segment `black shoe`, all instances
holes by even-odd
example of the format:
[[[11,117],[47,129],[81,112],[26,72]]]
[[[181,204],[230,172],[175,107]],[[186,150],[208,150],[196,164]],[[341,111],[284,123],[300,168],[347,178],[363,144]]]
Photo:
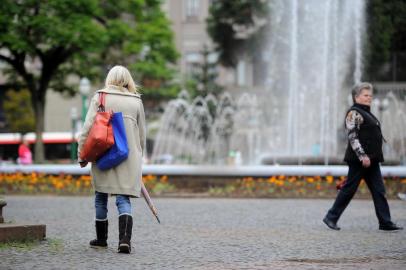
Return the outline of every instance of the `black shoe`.
[[[127,253],[127,254],[131,253],[131,241],[132,231],[133,221],[132,216],[128,215],[122,215],[120,216],[119,217],[119,241],[118,252],[121,253]]]
[[[385,225],[379,225],[379,230],[388,231],[396,231],[403,230],[403,227],[397,226],[396,224],[392,223]]]
[[[100,221],[96,220],[95,224],[96,230],[96,234],[97,238],[93,240],[90,241],[90,246],[94,248],[106,248],[107,246],[108,225],[108,221],[107,220],[103,221]]]
[[[90,243],[89,243],[92,248],[107,248],[107,241],[105,240],[93,239],[95,240],[91,240]]]
[[[121,243],[119,243],[118,252],[119,253],[123,253],[130,254],[131,252],[131,244],[125,241],[121,241]]]
[[[330,220],[326,217],[323,220],[323,222],[331,229],[336,230],[340,230],[340,227],[337,226],[336,222],[334,222]]]

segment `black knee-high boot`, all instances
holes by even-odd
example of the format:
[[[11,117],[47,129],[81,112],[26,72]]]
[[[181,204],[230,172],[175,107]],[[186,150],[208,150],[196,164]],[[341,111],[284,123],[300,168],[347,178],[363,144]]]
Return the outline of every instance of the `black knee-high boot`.
[[[128,215],[123,215],[119,216],[119,241],[118,252],[121,253],[130,253],[131,251],[131,241],[132,231],[133,221],[132,216]]]
[[[103,248],[107,247],[107,243],[108,227],[108,222],[107,220],[103,221],[96,220],[95,223],[96,230],[96,234],[97,238],[93,240],[90,241],[90,246],[98,248],[99,247],[103,247]]]

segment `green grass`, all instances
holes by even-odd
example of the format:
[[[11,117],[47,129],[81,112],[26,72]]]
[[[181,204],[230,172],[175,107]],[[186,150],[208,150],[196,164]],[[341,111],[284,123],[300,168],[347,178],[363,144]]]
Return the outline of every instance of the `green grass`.
[[[48,238],[44,240],[37,240],[31,239],[20,241],[12,241],[8,242],[0,243],[0,250],[13,249],[21,251],[29,251],[37,247],[38,247],[42,244],[46,245],[48,249],[52,252],[59,252],[63,250],[63,240],[61,239],[52,238]]]
[[[47,239],[48,245],[50,250],[56,253],[57,252],[59,252],[63,250],[63,241],[62,239],[50,238],[51,239]]]
[[[12,241],[8,242],[0,243],[0,250],[11,249],[15,249],[23,251],[25,250],[26,251],[32,250],[34,247],[39,246],[42,241],[36,240],[25,240],[23,241]]]

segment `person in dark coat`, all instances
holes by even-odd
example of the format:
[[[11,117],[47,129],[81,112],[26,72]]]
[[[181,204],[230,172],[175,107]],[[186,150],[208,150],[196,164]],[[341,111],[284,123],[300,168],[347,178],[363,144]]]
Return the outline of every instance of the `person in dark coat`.
[[[380,122],[370,111],[373,87],[370,83],[363,82],[355,85],[352,91],[353,105],[347,112],[345,122],[345,126],[348,136],[348,143],[344,160],[348,164],[349,169],[346,181],[342,188],[339,192],[333,205],[326,215],[323,221],[328,227],[334,230],[341,230],[336,224],[343,212],[350,202],[356,192],[361,180],[364,179],[372,195],[376,213],[379,223],[379,230],[390,231],[402,230],[403,228],[392,222],[388,203],[386,198],[382,175],[380,169],[380,163],[384,161],[382,146],[384,139],[382,134]]]

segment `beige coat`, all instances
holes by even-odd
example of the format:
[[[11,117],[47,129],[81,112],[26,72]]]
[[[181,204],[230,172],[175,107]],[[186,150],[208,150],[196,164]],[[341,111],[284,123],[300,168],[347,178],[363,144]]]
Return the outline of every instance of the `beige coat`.
[[[103,92],[107,93],[105,100],[105,107],[106,111],[111,110],[115,112],[122,112],[125,126],[129,150],[129,154],[128,158],[116,167],[105,171],[99,170],[94,162],[91,167],[92,182],[95,190],[99,192],[114,194],[122,194],[139,197],[140,195],[142,176],[142,157],[144,152],[146,139],[145,132],[145,121],[144,110],[140,95],[131,93],[126,89],[113,86],[97,91],[91,101],[82,132],[79,138],[78,145],[78,157],[80,153],[94,120],[97,110],[99,104],[98,99],[98,92]]]

